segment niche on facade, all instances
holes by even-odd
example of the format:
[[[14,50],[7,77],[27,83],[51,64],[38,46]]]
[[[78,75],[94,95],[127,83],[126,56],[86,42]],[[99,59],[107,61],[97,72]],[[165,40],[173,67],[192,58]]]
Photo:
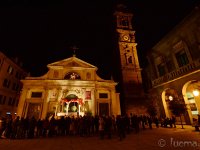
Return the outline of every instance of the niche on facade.
[[[75,72],[69,72],[65,75],[64,79],[73,80],[80,80],[81,78],[79,74]]]
[[[59,71],[58,70],[54,70],[53,74],[53,78],[58,78],[59,76]]]
[[[91,73],[89,72],[87,72],[86,76],[87,80],[90,80],[91,78]]]

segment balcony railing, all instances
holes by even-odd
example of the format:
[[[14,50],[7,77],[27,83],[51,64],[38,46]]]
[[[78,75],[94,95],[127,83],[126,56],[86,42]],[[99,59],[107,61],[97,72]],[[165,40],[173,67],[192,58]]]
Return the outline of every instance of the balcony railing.
[[[200,69],[200,59],[199,59],[195,61],[194,61],[191,63],[176,70],[166,74],[152,81],[152,86],[154,87],[161,84],[166,82],[177,78],[192,72],[193,71]]]

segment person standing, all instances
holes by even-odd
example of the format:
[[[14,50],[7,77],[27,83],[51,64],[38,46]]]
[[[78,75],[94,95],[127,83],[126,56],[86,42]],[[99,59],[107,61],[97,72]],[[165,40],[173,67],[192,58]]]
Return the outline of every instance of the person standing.
[[[99,117],[99,129],[100,139],[104,139],[104,123],[105,125],[104,118],[103,117]]]

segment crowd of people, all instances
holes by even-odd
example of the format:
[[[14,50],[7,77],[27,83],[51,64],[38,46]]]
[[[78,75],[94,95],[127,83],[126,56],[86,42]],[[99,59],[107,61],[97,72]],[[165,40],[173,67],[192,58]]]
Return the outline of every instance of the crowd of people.
[[[63,136],[79,136],[84,137],[95,136],[99,136],[100,139],[109,138],[109,139],[114,136],[118,136],[121,141],[123,139],[131,132],[139,133],[141,129],[149,128],[152,129],[152,123],[155,123],[156,127],[159,127],[159,122],[158,118],[154,118],[144,115],[139,116],[130,114],[131,115],[127,115],[121,116],[122,115],[114,116],[80,116],[76,117],[72,116],[64,116],[57,118],[53,115],[43,120],[37,120],[33,117],[20,118],[19,116],[16,116],[15,119],[10,115],[5,118],[3,118],[2,127],[0,131],[1,138],[17,139],[34,138],[44,137]]]

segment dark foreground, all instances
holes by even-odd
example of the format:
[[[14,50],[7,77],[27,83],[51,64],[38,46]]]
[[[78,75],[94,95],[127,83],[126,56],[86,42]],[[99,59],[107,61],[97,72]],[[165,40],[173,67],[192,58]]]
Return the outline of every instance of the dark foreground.
[[[132,132],[126,136],[126,138],[121,141],[119,139],[116,135],[109,139],[108,140],[106,136],[104,139],[100,139],[98,136],[88,137],[70,136],[45,138],[23,139],[0,139],[0,150],[64,150],[62,149],[69,150],[148,150],[155,150],[160,149],[165,150],[174,149],[178,149],[185,150],[183,149],[192,150],[200,150],[200,132],[194,131],[194,128],[190,126],[184,126],[184,129],[181,129],[181,126],[177,126],[177,128],[161,128],[163,127],[157,128],[153,127],[153,129],[146,129],[136,134],[136,133]]]

